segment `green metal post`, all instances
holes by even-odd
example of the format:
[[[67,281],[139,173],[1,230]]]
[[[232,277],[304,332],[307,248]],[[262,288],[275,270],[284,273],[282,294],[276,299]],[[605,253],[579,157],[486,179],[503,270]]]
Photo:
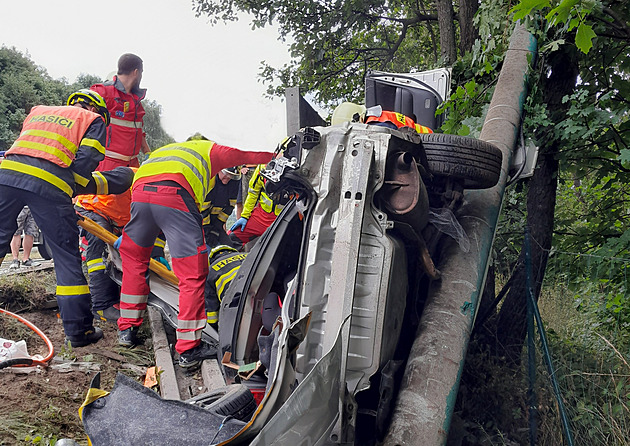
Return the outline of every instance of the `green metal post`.
[[[445,445],[447,438],[467,349],[487,271],[490,251],[493,241],[507,179],[507,173],[517,139],[526,92],[526,78],[530,65],[536,54],[536,40],[523,26],[517,25],[512,35],[510,43],[480,138],[499,147],[503,154],[502,173],[498,184],[490,189],[466,192],[464,204],[457,215],[471,242],[471,250],[464,254],[454,242],[445,247],[444,262],[440,267],[442,278],[432,284],[415,340],[410,353],[390,426],[384,445]]]

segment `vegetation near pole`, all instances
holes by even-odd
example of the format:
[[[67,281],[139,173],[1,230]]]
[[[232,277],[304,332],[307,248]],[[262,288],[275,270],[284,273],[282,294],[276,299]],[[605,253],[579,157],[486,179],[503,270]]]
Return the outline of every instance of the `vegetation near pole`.
[[[453,87],[450,100],[442,108],[447,115],[440,132],[479,136],[514,22],[520,19],[538,40],[539,70],[531,75],[523,127],[525,139],[531,139],[540,149],[534,176],[508,189],[494,246],[494,260],[485,289],[491,307],[494,300],[495,276],[508,285],[500,294],[508,296],[481,330],[480,343],[499,360],[518,369],[526,331],[526,289],[522,248],[524,223],[530,226],[532,242],[532,290],[538,299],[550,258],[554,266],[548,274],[566,274],[555,266],[569,263],[580,276],[581,289],[596,289],[603,284],[588,268],[604,267],[609,258],[630,259],[630,115],[629,49],[630,35],[630,2],[613,0],[582,2],[555,0],[527,1],[462,0],[456,4],[452,20],[458,41],[453,67]],[[333,3],[301,0],[241,1],[193,0],[195,12],[215,20],[234,20],[238,10],[253,15],[252,28],[275,24],[281,37],[289,43],[293,61],[280,68],[262,62],[260,76],[268,86],[268,93],[281,96],[287,86],[298,86],[325,106],[333,106],[345,100],[362,101],[364,74],[369,69],[402,72],[442,67],[452,48],[442,48],[451,27],[438,25],[438,1],[354,1]],[[613,320],[630,328],[630,298],[627,269],[611,269],[605,283],[616,291],[605,294],[601,321]],[[588,254],[588,265],[582,260],[562,252]]]

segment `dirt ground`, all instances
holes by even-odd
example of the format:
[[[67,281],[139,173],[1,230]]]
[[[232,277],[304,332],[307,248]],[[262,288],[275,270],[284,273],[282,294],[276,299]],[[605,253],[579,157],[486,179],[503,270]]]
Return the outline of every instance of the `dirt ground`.
[[[64,346],[64,333],[56,308],[45,309],[54,305],[54,271],[50,269],[46,271],[0,277],[0,308],[15,312],[35,325],[50,339],[54,347],[55,355],[48,368],[39,368],[27,374],[15,367],[0,370],[0,445],[54,445],[55,441],[62,438],[71,438],[83,445],[88,444],[78,413],[92,378],[101,371],[101,388],[108,390],[112,388],[117,373],[124,373],[140,380],[153,361],[151,341],[146,322],[140,332],[146,339],[144,344],[131,350],[119,347],[116,341],[116,325],[103,322],[96,322],[104,331],[104,339],[95,344],[81,348],[71,349]],[[48,354],[45,342],[31,330],[13,318],[0,313],[0,338],[17,341],[24,339],[27,343],[29,355]],[[6,259],[1,268],[6,269]]]

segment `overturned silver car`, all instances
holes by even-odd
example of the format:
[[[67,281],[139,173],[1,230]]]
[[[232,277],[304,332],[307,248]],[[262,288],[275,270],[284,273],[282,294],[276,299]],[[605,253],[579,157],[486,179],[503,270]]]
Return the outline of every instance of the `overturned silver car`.
[[[291,201],[250,252],[223,301],[220,314],[219,343],[226,383],[239,383],[264,396],[255,414],[235,439],[256,444],[376,444],[385,433],[401,373],[421,314],[429,281],[439,279],[438,261],[440,237],[445,233],[459,240],[461,249],[467,249],[467,239],[454,216],[464,188],[487,188],[497,183],[501,167],[501,152],[491,144],[471,138],[437,134],[420,134],[348,122],[340,126],[308,128],[295,135],[289,147],[266,167],[267,188],[277,198]]]
[[[265,169],[266,188],[275,199],[288,202],[283,211],[248,253],[221,304],[218,334],[208,325],[202,339],[217,346],[219,363],[226,386],[222,391],[198,396],[187,402],[162,400],[154,393],[129,379],[117,381],[111,393],[83,407],[84,426],[94,445],[136,440],[149,444],[244,444],[261,445],[338,444],[379,445],[392,421],[392,410],[431,282],[439,279],[440,245],[447,236],[457,240],[460,250],[468,250],[468,239],[454,215],[463,198],[463,190],[491,187],[500,179],[502,153],[491,144],[472,138],[440,134],[422,134],[357,123],[346,123],[338,126],[306,128],[299,132]],[[168,321],[176,325],[177,287],[152,274],[150,304],[160,308]],[[126,410],[137,414],[141,406],[151,429],[141,429],[141,419],[120,415]],[[120,258],[112,251],[111,273],[120,280]],[[155,426],[155,418],[172,421]]]

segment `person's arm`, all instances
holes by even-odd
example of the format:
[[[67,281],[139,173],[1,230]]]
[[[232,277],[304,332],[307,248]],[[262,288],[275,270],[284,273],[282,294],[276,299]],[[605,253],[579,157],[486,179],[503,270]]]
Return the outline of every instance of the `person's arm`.
[[[249,183],[249,187],[247,196],[243,205],[243,209],[240,217],[244,218],[249,219],[258,201],[263,185],[262,177],[260,173],[261,168],[265,165],[259,165],[256,169]]]
[[[148,154],[152,151],[151,150],[147,142],[146,141],[146,134],[144,133],[143,132],[141,144],[141,149],[142,153]]]
[[[244,164],[265,164],[271,160],[273,153],[271,152],[255,151],[247,151],[238,149],[231,147],[218,144],[215,143],[210,151],[211,170],[212,169],[211,175],[212,177],[218,173],[222,169],[236,166]]]
[[[76,195],[87,194],[105,195],[108,194],[120,194],[129,190],[133,182],[134,172],[132,168],[120,166],[108,171],[96,171],[92,172],[90,181],[84,186],[76,184]]]
[[[243,200],[242,196],[243,186],[239,183],[239,187],[236,200],[236,217],[237,219],[241,217],[242,212],[243,208]]]
[[[76,184],[79,186],[85,187],[92,178],[91,174],[97,167],[100,162],[104,159],[105,155],[106,125],[102,118],[99,117],[89,126],[82,138],[73,162],[70,167],[73,172]]]

